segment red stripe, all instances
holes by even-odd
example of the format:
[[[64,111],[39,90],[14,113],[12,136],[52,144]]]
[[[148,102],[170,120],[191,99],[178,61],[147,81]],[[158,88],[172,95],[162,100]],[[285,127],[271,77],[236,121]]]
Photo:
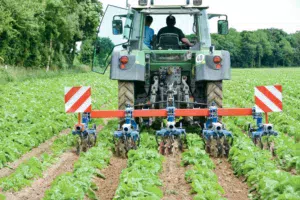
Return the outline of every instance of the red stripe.
[[[255,96],[255,104],[265,112],[271,112],[273,111],[258,98]]]
[[[280,100],[274,95],[264,86],[257,87],[257,89],[262,93],[271,101],[279,108],[282,110],[282,101]]]
[[[278,91],[282,93],[282,86],[280,85],[274,85],[274,86]]]
[[[79,91],[81,87],[72,87],[70,91],[66,94],[65,95],[65,103],[66,103]]]
[[[91,105],[83,112],[91,112],[92,110]]]
[[[67,112],[76,112],[79,107],[91,96],[91,92],[90,88],[76,101],[78,102],[75,102],[72,106]]]

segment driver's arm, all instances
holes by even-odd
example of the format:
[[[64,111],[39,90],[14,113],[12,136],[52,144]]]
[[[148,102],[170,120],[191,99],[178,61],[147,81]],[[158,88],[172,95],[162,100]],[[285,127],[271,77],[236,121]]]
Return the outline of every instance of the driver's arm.
[[[186,38],[185,37],[185,36],[181,30],[179,28],[180,33],[179,31],[179,37],[181,41],[182,42],[190,47],[194,45]]]
[[[181,41],[186,44],[190,47],[194,46],[193,45],[187,38],[182,38]]]

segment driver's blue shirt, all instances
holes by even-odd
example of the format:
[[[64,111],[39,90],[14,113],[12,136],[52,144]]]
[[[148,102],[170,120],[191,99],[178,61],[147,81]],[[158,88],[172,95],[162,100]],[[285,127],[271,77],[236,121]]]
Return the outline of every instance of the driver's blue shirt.
[[[151,49],[152,49],[151,43],[153,39],[154,34],[154,30],[148,26],[145,26],[145,31],[144,44],[147,46]]]

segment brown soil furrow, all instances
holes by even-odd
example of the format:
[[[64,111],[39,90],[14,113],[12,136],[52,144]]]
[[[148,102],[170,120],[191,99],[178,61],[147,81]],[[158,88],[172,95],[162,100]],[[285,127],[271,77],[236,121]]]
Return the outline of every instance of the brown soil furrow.
[[[191,187],[185,180],[185,173],[186,169],[185,168],[180,166],[181,158],[181,154],[177,155],[174,155],[166,156],[163,165],[163,171],[160,176],[161,179],[163,183],[162,189],[164,194],[163,200],[190,200],[194,197],[190,194]]]
[[[53,136],[52,138],[41,144],[37,147],[33,149],[27,153],[23,155],[17,160],[13,162],[8,164],[9,167],[7,167],[0,169],[0,178],[7,176],[8,176],[15,171],[15,170],[20,164],[29,159],[32,157],[38,157],[44,153],[51,153],[51,146],[55,140],[56,139],[61,135],[67,134],[70,133],[71,129],[67,129],[62,131],[57,136]]]
[[[107,179],[94,178],[94,182],[95,182],[99,189],[96,193],[97,197],[102,200],[109,200],[113,199],[114,196],[117,188],[119,184],[119,181],[120,175],[123,169],[126,168],[127,164],[127,159],[124,159],[116,157],[112,157],[110,160],[110,165],[106,168],[101,171],[101,172],[106,178]]]
[[[248,196],[248,186],[233,174],[233,172],[232,168],[230,164],[227,160],[226,158],[211,158],[215,164],[216,165],[216,169],[214,171],[217,176],[218,176],[218,181],[219,183],[223,188],[225,192],[226,193],[222,196],[230,200],[242,200],[249,199]]]
[[[34,181],[31,187],[27,187],[22,190],[18,192],[8,192],[4,193],[7,199],[12,200],[38,200],[43,198],[46,190],[50,188],[52,181],[59,175],[68,172],[72,172],[74,163],[78,160],[79,157],[77,156],[75,152],[68,151],[68,152],[63,153],[59,158],[58,162],[53,165],[49,168],[43,173],[43,177],[38,179]]]

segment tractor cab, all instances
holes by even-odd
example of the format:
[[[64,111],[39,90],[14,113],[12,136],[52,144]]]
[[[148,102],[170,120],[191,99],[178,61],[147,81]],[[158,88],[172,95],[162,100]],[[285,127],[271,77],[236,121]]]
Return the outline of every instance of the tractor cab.
[[[93,62],[93,71],[103,74],[109,67],[110,71],[110,79],[117,80],[119,85],[119,109],[124,110],[128,104],[137,109],[146,109],[151,108],[158,109],[167,108],[167,100],[171,93],[176,108],[208,107],[213,101],[218,107],[222,107],[222,81],[230,79],[231,73],[229,51],[216,51],[211,43],[210,26],[210,18],[219,17],[218,21],[215,25],[219,34],[228,34],[227,16],[223,14],[209,14],[207,5],[201,0],[182,0],[175,4],[172,0],[133,0],[128,3],[127,8],[123,8],[109,5],[106,10],[101,22],[97,39],[95,43]],[[174,32],[162,31],[167,25],[167,18],[171,16],[177,20],[175,26],[178,33]],[[150,27],[154,32],[149,45],[145,42]],[[153,20],[150,26],[146,27],[145,20],[149,15]]]
[[[95,49],[93,63],[93,69],[97,72],[104,73],[111,61],[111,54],[115,51],[127,50],[130,54],[130,50],[139,50],[143,51],[152,50],[151,52],[158,50],[197,50],[213,48],[211,44],[210,30],[209,25],[209,20],[214,17],[225,18],[218,21],[218,34],[228,34],[228,23],[226,15],[218,14],[207,14],[208,6],[204,5],[201,0],[193,0],[195,1],[186,0],[178,1],[179,3],[175,4],[170,0],[163,1],[153,0],[137,0],[135,1],[131,1],[127,8],[123,8],[110,5],[109,4],[106,10],[100,26],[97,40],[101,40],[95,43]],[[178,35],[173,33],[164,33],[158,39],[157,34],[160,29],[166,26],[166,18],[169,16],[174,16],[177,20],[176,25],[175,26],[183,31],[183,32],[194,45],[189,47],[181,41]],[[146,16],[150,16],[153,18],[153,22],[150,28],[154,29],[154,35],[151,44],[151,49],[146,45],[144,40],[146,36],[145,23]]]

